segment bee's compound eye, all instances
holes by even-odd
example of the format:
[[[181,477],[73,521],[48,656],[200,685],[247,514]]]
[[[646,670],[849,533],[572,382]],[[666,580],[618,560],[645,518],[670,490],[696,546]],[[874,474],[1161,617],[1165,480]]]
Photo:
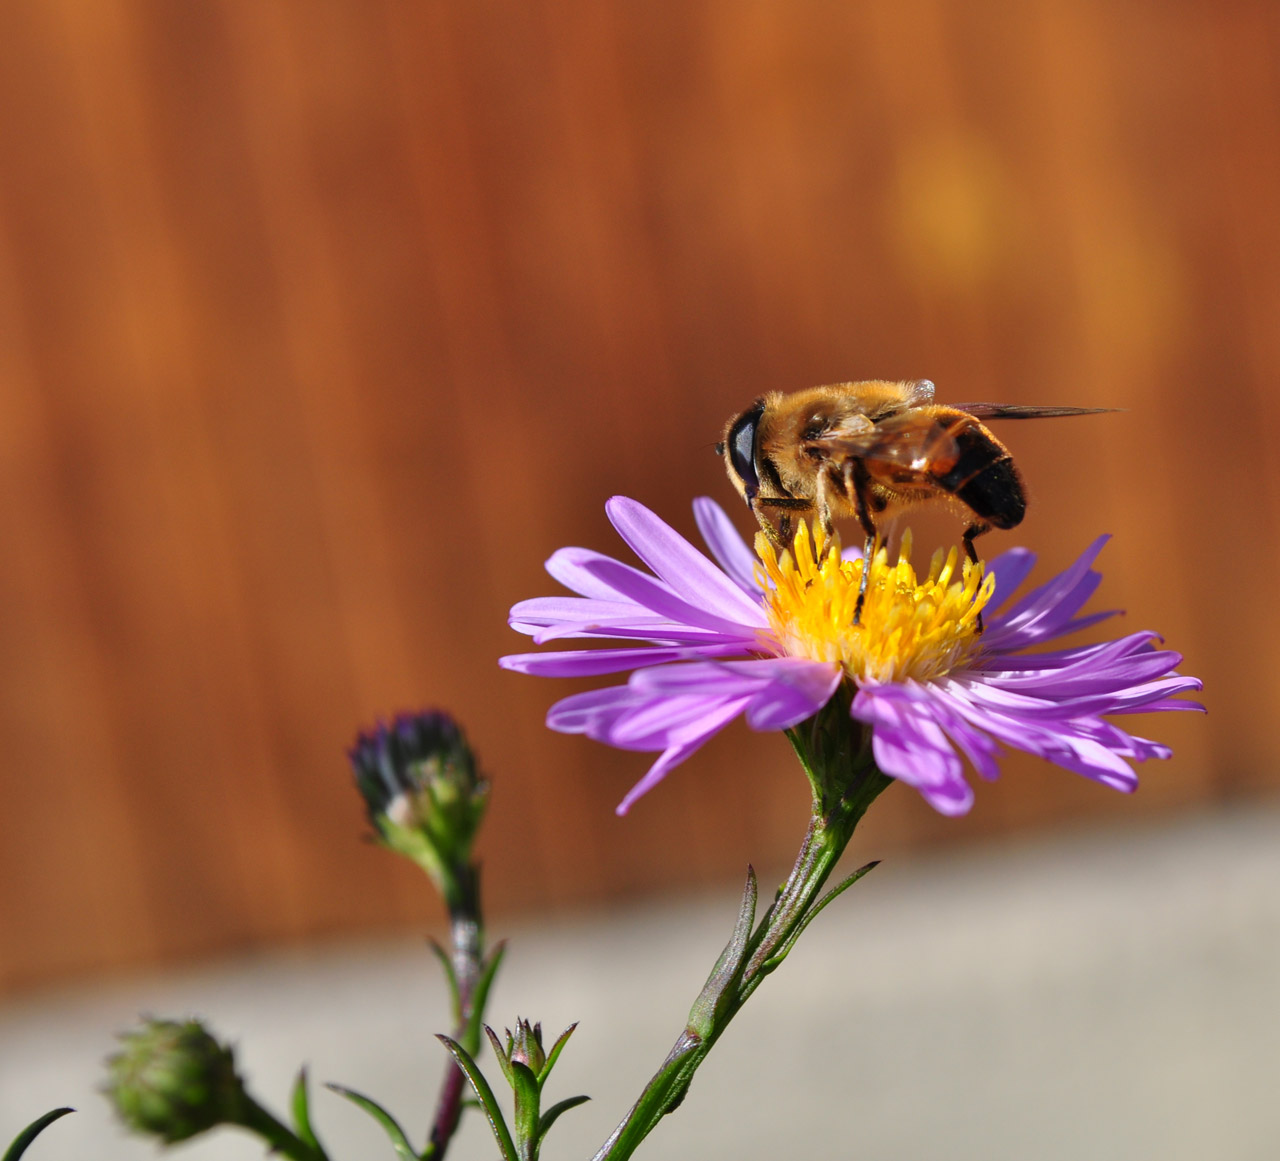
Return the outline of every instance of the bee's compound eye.
[[[762,408],[756,407],[740,416],[730,430],[727,441],[730,464],[741,480],[749,498],[755,494],[759,486],[759,481],[755,465],[755,443],[757,430]]]

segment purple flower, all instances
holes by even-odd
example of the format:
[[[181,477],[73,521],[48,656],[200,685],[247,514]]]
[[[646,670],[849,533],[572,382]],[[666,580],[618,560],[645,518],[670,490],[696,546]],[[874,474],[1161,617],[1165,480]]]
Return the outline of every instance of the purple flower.
[[[608,518],[651,573],[583,548],[562,548],[546,563],[549,574],[579,596],[538,598],[515,605],[509,623],[539,644],[565,637],[610,641],[585,649],[504,656],[503,667],[544,676],[579,677],[632,671],[627,683],[571,696],[551,707],[547,725],[562,732],[582,733],[621,748],[662,753],[618,807],[620,815],[720,729],[741,715],[756,730],[787,730],[819,712],[844,680],[853,685],[851,716],[871,727],[874,759],[882,772],[915,787],[935,809],[950,816],[965,813],[973,803],[963,758],[984,778],[995,779],[1002,746],[1026,750],[1119,790],[1132,791],[1138,782],[1129,762],[1171,756],[1169,748],[1125,732],[1102,715],[1204,708],[1174,695],[1201,688],[1200,680],[1174,673],[1181,656],[1156,647],[1157,635],[1146,630],[1099,644],[1035,653],[1026,651],[1114,615],[1079,613],[1102,579],[1091,567],[1107,537],[1098,538],[1066,571],[1010,603],[1035,562],[1034,553],[1015,547],[981,567],[936,553],[927,577],[918,579],[909,562],[910,533],[895,564],[882,549],[874,555],[859,623],[853,617],[864,561],[803,526],[789,550],[780,553],[760,534],[753,554],[719,506],[705,497],[694,501],[695,518],[715,563],[633,499],[614,497],[607,505]]]

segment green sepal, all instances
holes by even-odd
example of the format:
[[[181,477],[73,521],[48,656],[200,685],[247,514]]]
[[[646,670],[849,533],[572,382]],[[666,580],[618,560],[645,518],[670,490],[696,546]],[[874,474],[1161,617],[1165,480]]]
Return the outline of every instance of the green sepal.
[[[65,1115],[76,1111],[70,1107],[61,1107],[48,1112],[30,1124],[16,1136],[4,1154],[2,1161],[17,1161],[41,1132],[51,1124]]]
[[[558,1102],[541,1115],[538,1126],[538,1141],[541,1142],[550,1128],[561,1114],[590,1100],[588,1095],[578,1095]]]
[[[310,1117],[308,1082],[307,1068],[303,1066],[299,1071],[292,1093],[291,1104],[293,1118],[296,1131],[299,1138],[312,1148],[322,1157],[327,1156],[314,1131]]]
[[[515,1081],[512,1072],[508,1049],[504,1047],[500,1039],[490,1026],[484,1025],[484,1031],[489,1041],[509,1087],[515,1088]]]
[[[761,975],[770,973],[780,965],[792,949],[802,933],[812,921],[822,910],[879,864],[879,860],[874,860],[859,868],[842,881],[809,909],[788,937],[779,947],[761,966]]]
[[[390,1139],[397,1156],[404,1161],[419,1161],[418,1155],[410,1143],[403,1129],[391,1114],[370,1098],[338,1084],[330,1083],[325,1086],[332,1091],[347,1098],[368,1113],[379,1122]]]
[[[441,964],[445,975],[450,994],[452,1021],[454,1028],[461,1024],[462,1018],[461,995],[457,975],[450,956],[435,938],[430,938],[428,942],[431,949]]]
[[[517,1060],[510,1063],[510,1071],[514,1102],[514,1136],[522,1158],[536,1156],[538,1137],[540,1102],[540,1091],[537,1077],[530,1067]]]
[[[504,1161],[520,1161],[511,1135],[492,1089],[469,1053],[459,1044],[447,1035],[436,1036],[451,1054],[468,1079],[488,1119]]]
[[[745,958],[753,926],[758,896],[758,882],[753,868],[749,866],[738,918],[730,940],[723,950],[698,997],[691,1008],[687,1025],[688,1030],[701,1039],[708,1037],[716,1028],[723,1003],[733,999],[734,990],[731,986],[740,974]]]
[[[542,1068],[537,1075],[537,1083],[540,1091],[543,1087],[564,1047],[579,1024],[575,1022],[563,1032],[552,1047]]]

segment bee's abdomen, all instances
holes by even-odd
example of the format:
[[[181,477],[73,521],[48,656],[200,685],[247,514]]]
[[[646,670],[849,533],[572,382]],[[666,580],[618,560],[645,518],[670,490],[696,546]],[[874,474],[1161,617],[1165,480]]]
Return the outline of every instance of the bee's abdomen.
[[[972,421],[957,431],[952,429],[958,452],[955,462],[946,473],[937,477],[938,484],[970,508],[979,518],[997,528],[1008,529],[1018,525],[1025,515],[1026,503],[1022,482],[1011,457],[1004,447],[980,425]]]

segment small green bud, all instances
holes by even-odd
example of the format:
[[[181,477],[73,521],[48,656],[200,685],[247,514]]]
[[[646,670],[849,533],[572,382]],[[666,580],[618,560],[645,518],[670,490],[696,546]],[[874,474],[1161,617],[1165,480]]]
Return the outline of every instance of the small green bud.
[[[546,1062],[546,1055],[542,1042],[542,1032],[540,1023],[530,1024],[526,1019],[518,1018],[515,1032],[507,1031],[507,1053],[508,1060],[526,1065],[536,1076],[540,1074]]]
[[[217,1042],[199,1022],[148,1019],[141,1028],[121,1035],[122,1051],[108,1059],[109,1079],[104,1091],[125,1123],[135,1131],[155,1135],[170,1143],[186,1140],[220,1124],[243,1122],[248,1102],[241,1079],[236,1073],[232,1049]]]
[[[444,894],[469,862],[472,844],[487,807],[489,785],[479,772],[462,730],[442,711],[397,715],[390,727],[380,722],[373,731],[360,734],[349,754],[370,819],[383,845],[419,863]]]

